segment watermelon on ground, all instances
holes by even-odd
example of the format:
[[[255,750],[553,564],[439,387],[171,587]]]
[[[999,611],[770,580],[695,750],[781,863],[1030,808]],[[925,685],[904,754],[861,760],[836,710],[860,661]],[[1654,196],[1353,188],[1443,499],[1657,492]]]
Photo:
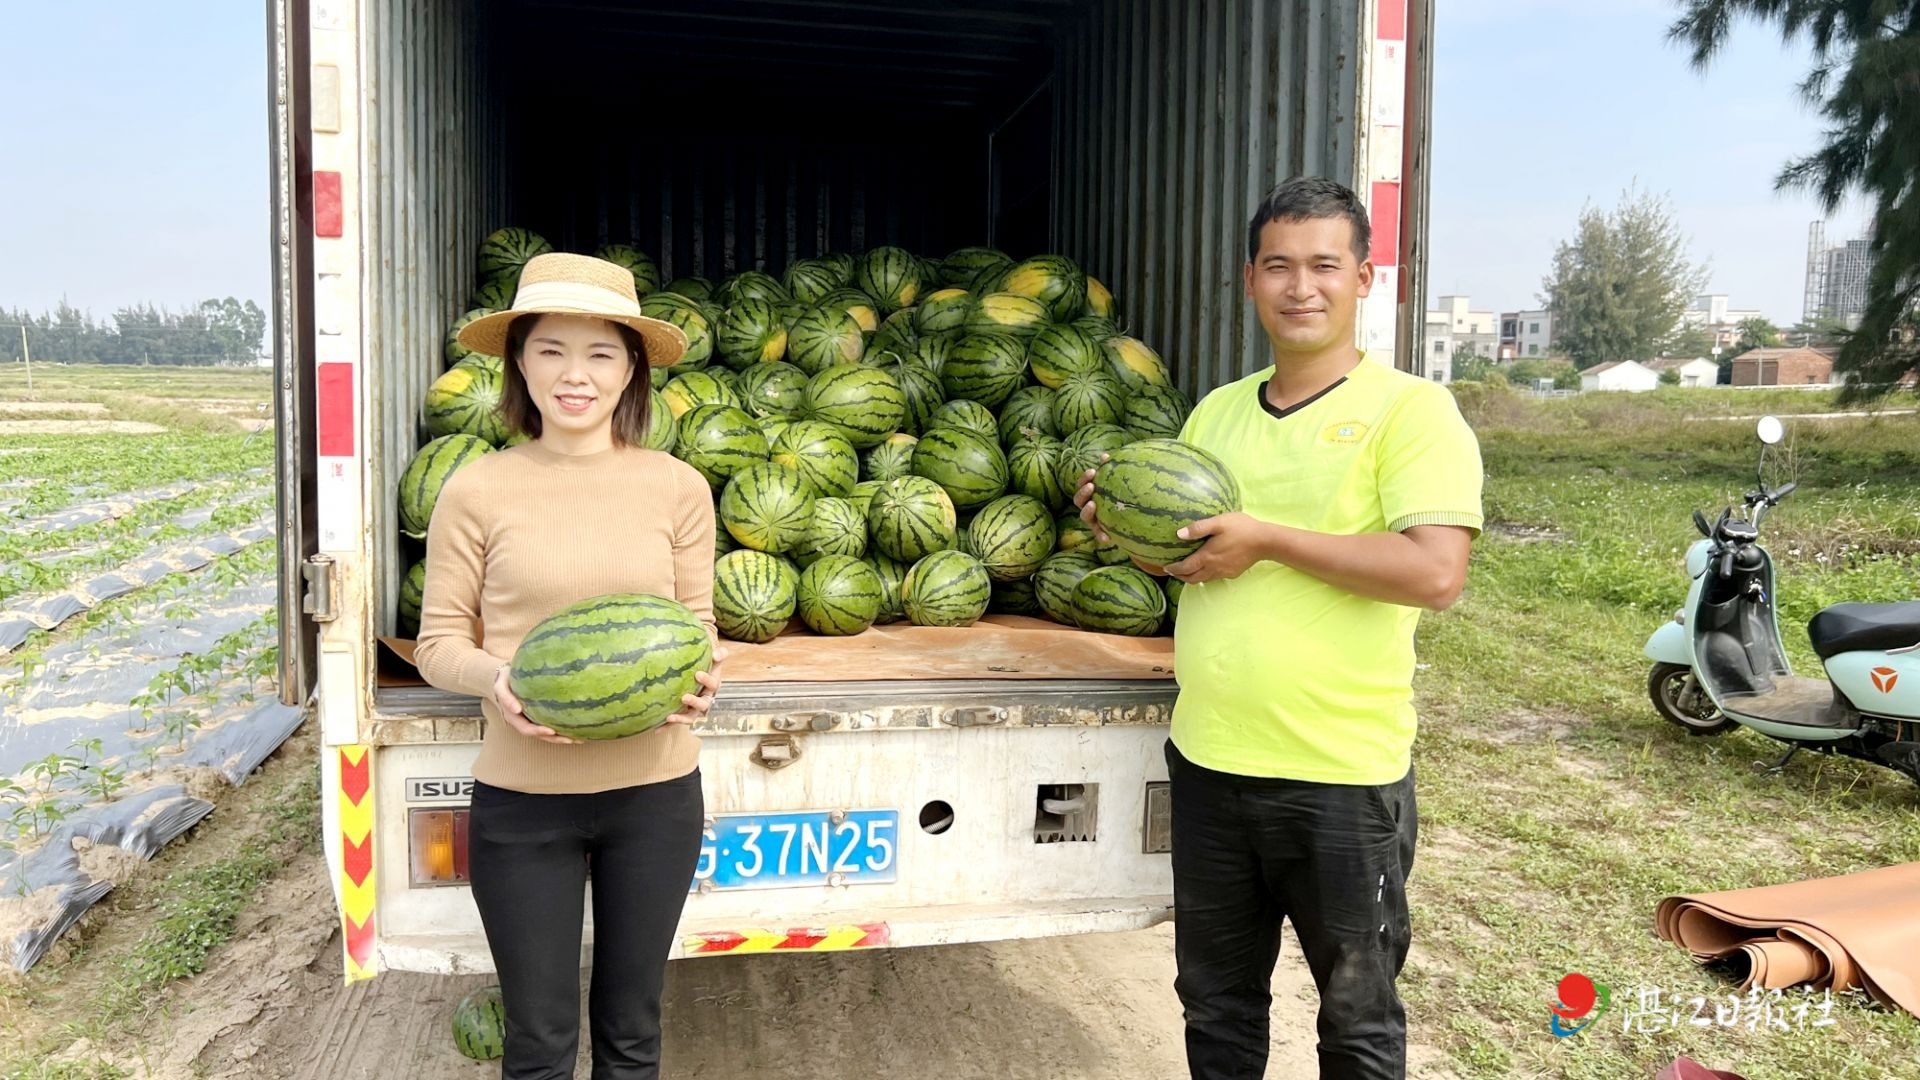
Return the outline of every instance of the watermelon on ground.
[[[679,326],[688,339],[688,347],[672,370],[677,373],[704,367],[710,360],[714,346],[714,328],[706,313],[695,301],[669,291],[653,293],[640,301],[641,314]]]
[[[500,987],[496,984],[477,989],[464,997],[457,1005],[451,1018],[452,1034],[456,1048],[463,1055],[476,1060],[496,1060],[503,1056],[506,1019]]]
[[[702,692],[696,676],[712,667],[712,640],[704,623],[690,609],[674,600],[646,594],[624,593],[592,597],[568,606],[542,620],[522,639],[509,666],[509,685],[528,719],[566,737],[598,741],[621,738],[652,730],[684,707],[683,696]]]

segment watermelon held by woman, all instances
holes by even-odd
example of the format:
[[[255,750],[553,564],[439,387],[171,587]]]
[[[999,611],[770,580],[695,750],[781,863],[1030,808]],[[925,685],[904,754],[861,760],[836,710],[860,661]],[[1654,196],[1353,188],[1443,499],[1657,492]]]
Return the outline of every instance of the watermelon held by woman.
[[[622,738],[650,731],[683,708],[682,696],[702,692],[696,675],[712,667],[713,640],[705,624],[687,607],[673,600],[645,594],[625,593],[597,596],[572,604],[543,619],[523,638],[509,666],[509,687],[530,720],[568,738],[599,741]]]
[[[1177,533],[1196,521],[1241,510],[1241,494],[1237,481],[1224,463],[1207,451],[1174,439],[1147,439],[1108,452],[1108,458],[1095,469],[1093,497],[1100,526],[1118,549],[1143,562],[1160,566],[1183,559],[1201,546],[1204,540],[1182,540]]]

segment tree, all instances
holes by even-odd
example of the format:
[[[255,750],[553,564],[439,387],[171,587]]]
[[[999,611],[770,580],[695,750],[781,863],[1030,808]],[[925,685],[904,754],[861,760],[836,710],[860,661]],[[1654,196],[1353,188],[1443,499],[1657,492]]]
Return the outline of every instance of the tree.
[[[1469,350],[1455,356],[1451,375],[1454,381],[1490,381],[1500,377],[1493,361]]]
[[[1734,354],[1738,355],[1755,348],[1774,347],[1780,345],[1780,338],[1776,327],[1768,320],[1758,315],[1741,320],[1737,325],[1738,337]]]
[[[1659,370],[1659,383],[1663,386],[1678,386],[1682,380],[1678,369],[1669,367]]]
[[[1675,332],[1662,351],[1664,355],[1690,358],[1699,357],[1710,357],[1716,342],[1714,333],[1702,326],[1688,325],[1683,324]]]
[[[1539,379],[1551,379],[1556,390],[1577,390],[1580,386],[1579,369],[1566,360],[1537,358],[1527,358],[1515,361],[1508,366],[1506,373],[1508,380],[1515,385],[1531,389]]]
[[[1610,360],[1646,359],[1671,338],[1688,301],[1705,283],[1705,272],[1686,257],[1686,243],[1662,198],[1629,190],[1611,213],[1589,205],[1582,210],[1574,238],[1558,246],[1542,299],[1553,315],[1554,345],[1583,369]]]
[[[1902,333],[1920,302],[1920,4],[1909,0],[1679,0],[1683,15],[1670,27],[1670,38],[1690,44],[1694,68],[1704,70],[1727,40],[1735,17],[1744,15],[1775,26],[1788,43],[1804,35],[1813,48],[1814,68],[1799,85],[1802,96],[1829,121],[1821,147],[1785,165],[1776,180],[1776,188],[1813,190],[1830,214],[1855,190],[1870,196],[1876,205],[1870,243],[1875,265],[1868,279],[1866,309],[1857,330],[1845,337],[1835,368],[1851,375],[1847,397],[1882,395],[1920,359],[1920,350]]]

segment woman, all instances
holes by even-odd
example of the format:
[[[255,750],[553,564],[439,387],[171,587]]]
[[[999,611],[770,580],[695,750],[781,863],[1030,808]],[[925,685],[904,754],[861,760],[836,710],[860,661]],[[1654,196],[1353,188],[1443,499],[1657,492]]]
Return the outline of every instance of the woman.
[[[641,316],[629,270],[578,254],[547,254],[526,265],[512,310],[474,321],[459,334],[467,348],[505,358],[502,412],[531,441],[477,460],[450,477],[431,518],[417,662],[431,685],[481,697],[487,727],[474,775],[470,830],[471,887],[497,968],[506,1014],[503,1080],[572,1077],[577,1047],[583,896],[591,867],[595,927],[589,1012],[594,1080],[658,1077],[660,1052],[660,1002],[667,958],[698,859],[704,820],[697,740],[686,725],[709,710],[724,650],[668,723],[642,734],[606,742],[572,741],[528,720],[508,688],[508,660],[531,627],[564,605],[609,592],[640,592],[675,598],[714,627],[711,600],[715,527],[708,484],[695,470],[669,455],[643,448],[651,390],[650,369],[677,363],[687,343],[677,326]]]

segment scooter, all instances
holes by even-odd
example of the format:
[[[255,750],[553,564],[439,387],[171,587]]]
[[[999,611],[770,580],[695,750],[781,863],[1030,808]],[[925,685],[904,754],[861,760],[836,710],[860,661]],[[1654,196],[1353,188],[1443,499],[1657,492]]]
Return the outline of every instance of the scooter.
[[[1765,416],[1756,425],[1761,445],[1758,490],[1745,494],[1745,517],[1735,517],[1729,507],[1712,523],[1697,509],[1692,518],[1702,537],[1685,554],[1685,569],[1691,583],[1684,608],[1652,634],[1643,651],[1654,663],[1647,682],[1652,705],[1662,717],[1696,736],[1716,735],[1742,725],[1790,746],[1768,769],[1777,772],[1802,748],[1854,757],[1898,770],[1920,781],[1920,601],[1885,604],[1839,603],[1823,609],[1809,622],[1808,636],[1828,678],[1799,677],[1789,667],[1774,606],[1775,588],[1773,561],[1759,541],[1761,520],[1798,486],[1793,482],[1772,490],[1766,483],[1767,448],[1782,441],[1785,427],[1777,417]]]

